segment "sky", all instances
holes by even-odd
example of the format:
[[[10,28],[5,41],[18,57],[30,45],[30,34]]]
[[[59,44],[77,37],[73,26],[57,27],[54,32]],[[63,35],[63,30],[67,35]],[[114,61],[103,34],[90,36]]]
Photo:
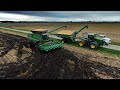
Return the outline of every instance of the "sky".
[[[75,22],[84,21],[120,21],[120,11],[0,11],[0,21],[71,21]]]

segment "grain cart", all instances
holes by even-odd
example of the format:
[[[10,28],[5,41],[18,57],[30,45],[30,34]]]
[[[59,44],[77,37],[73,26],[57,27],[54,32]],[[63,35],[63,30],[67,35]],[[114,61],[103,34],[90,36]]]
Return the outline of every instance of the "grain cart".
[[[19,33],[19,32],[22,33],[27,33],[26,36],[27,34],[27,40],[28,38],[29,42],[27,42],[27,46],[30,47],[36,47],[41,50],[44,51],[48,51],[58,48],[62,47],[64,45],[60,42],[57,42],[56,40],[56,42],[50,39],[49,37],[49,33],[50,33],[56,30],[66,27],[67,26],[62,26],[53,30],[48,31],[48,29],[36,29],[29,32],[28,33],[23,31],[21,30],[14,29],[2,27],[0,27],[0,29],[2,29],[10,31],[11,29],[11,31]]]
[[[111,39],[106,36],[107,35],[100,34],[96,34],[96,36],[104,39],[104,43],[105,45],[109,45],[111,43]]]
[[[104,39],[99,37],[97,37],[95,33],[82,33],[82,38],[79,43],[79,46],[83,47],[86,46],[90,46],[90,48],[94,49],[100,47],[102,45],[104,45]]]
[[[56,35],[58,37],[62,38],[62,43],[69,41],[72,42],[70,41],[75,42],[76,35],[81,31],[86,28],[88,28],[88,26],[85,26],[83,27],[79,30],[74,31],[68,30],[62,30],[57,33],[58,34],[53,34]]]

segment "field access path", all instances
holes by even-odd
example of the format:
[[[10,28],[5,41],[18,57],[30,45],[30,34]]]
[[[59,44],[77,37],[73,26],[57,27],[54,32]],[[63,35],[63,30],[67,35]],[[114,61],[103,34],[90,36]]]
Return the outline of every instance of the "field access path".
[[[120,46],[114,45],[110,45],[112,44],[108,45],[105,45],[101,47],[106,48],[116,50],[120,51]]]

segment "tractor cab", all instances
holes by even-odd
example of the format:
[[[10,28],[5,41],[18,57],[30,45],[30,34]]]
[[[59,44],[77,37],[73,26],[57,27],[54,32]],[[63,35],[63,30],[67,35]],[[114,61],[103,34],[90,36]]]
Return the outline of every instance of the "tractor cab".
[[[82,33],[82,38],[85,38],[90,40],[94,40],[95,38],[95,34],[93,33]]]
[[[88,37],[90,41],[91,39],[92,43],[95,39],[94,33],[88,33]]]

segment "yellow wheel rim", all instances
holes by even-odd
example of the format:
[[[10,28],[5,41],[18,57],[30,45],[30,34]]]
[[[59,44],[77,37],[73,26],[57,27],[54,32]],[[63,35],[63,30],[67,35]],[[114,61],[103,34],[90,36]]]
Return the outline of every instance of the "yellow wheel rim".
[[[95,45],[93,44],[91,44],[91,48],[94,49],[95,47]]]
[[[81,41],[79,44],[82,48],[83,44]]]

